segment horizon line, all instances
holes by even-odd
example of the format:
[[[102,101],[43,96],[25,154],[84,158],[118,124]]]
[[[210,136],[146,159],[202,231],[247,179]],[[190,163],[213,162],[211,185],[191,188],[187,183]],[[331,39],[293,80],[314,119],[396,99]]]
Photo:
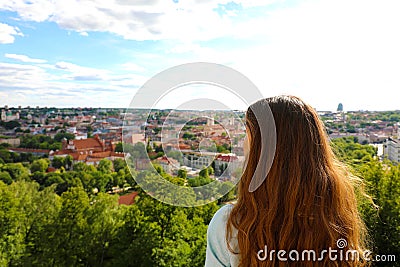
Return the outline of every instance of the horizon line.
[[[157,108],[137,107],[133,108],[129,107],[128,108],[124,107],[77,107],[70,106],[68,107],[56,106],[40,106],[36,105],[32,106],[15,106],[1,105],[0,110],[7,109],[121,109],[125,110],[129,109],[138,110],[171,110],[194,111],[237,111],[243,112],[247,111],[245,110],[218,109],[213,110],[207,109],[189,109],[169,108]],[[361,109],[355,110],[348,110],[340,111],[330,110],[314,109],[318,112],[329,112],[333,113],[338,112],[345,112],[343,113],[350,112],[400,112],[400,109],[376,110]]]

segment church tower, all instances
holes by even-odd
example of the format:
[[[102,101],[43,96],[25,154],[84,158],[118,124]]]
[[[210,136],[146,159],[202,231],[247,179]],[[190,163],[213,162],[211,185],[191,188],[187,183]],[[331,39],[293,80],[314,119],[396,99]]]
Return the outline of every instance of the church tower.
[[[7,117],[6,112],[4,109],[2,109],[1,114],[1,121],[6,121]]]

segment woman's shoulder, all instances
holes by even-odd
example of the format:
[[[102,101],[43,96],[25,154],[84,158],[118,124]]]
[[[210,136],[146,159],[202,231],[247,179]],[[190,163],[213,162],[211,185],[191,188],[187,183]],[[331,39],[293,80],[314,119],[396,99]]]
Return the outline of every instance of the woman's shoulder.
[[[230,212],[234,205],[229,204],[220,208],[214,215],[212,219],[209,224],[207,232],[207,243],[206,262],[206,266],[236,266],[234,256],[229,250],[226,241],[226,227]]]
[[[223,206],[214,214],[214,215],[210,223],[210,225],[213,224],[222,224],[226,225],[231,209],[232,211],[233,205],[234,204],[227,204]]]

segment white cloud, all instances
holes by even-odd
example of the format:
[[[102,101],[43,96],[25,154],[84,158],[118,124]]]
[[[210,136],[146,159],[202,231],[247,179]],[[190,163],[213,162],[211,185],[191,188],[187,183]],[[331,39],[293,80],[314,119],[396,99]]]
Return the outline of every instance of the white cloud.
[[[16,11],[23,20],[53,21],[63,28],[83,34],[95,31],[111,32],[127,39],[142,40],[164,40],[156,50],[134,51],[135,64],[122,65],[120,70],[136,72],[150,71],[154,74],[166,67],[193,61],[209,61],[231,66],[245,74],[258,85],[266,96],[284,93],[299,95],[320,109],[336,109],[338,102],[343,102],[347,109],[378,107],[392,109],[398,108],[398,100],[400,96],[400,53],[399,16],[400,2],[396,0],[383,0],[378,2],[370,0],[314,0],[280,4],[279,0],[259,0],[234,1],[246,9],[261,10],[253,16],[248,14],[246,10],[221,15],[213,10],[220,4],[227,4],[229,0],[218,1],[204,0],[182,0],[175,4],[171,1],[157,0],[131,0],[89,1],[77,0],[33,1],[35,6],[26,4],[23,0],[17,0],[0,3],[0,9]],[[96,81],[103,80],[104,86],[123,99],[124,93],[147,79],[143,76],[116,75],[110,71],[84,67],[65,62],[60,62],[52,67],[63,73],[54,79],[67,80],[75,90],[86,87],[89,93],[98,87]],[[60,84],[54,85],[60,93],[69,89]],[[224,40],[216,45],[206,42],[212,39]],[[272,10],[264,7],[273,3],[277,4]],[[82,81],[88,82],[82,87]],[[45,87],[50,88],[49,81]],[[346,101],[352,102],[347,106]]]
[[[265,96],[271,96],[279,94],[293,94],[302,97],[318,109],[326,109],[335,110],[339,102],[343,102],[347,110],[362,109],[399,109],[400,89],[400,49],[400,37],[399,33],[400,17],[397,13],[400,8],[400,1],[382,1],[379,5],[374,1],[353,0],[349,1],[339,0],[331,1],[307,1],[295,6],[277,9],[266,16],[257,18],[236,24],[235,31],[238,39],[249,40],[237,46],[234,39],[229,39],[220,47],[205,43],[181,42],[166,51],[175,54],[155,61],[162,62],[169,60],[176,62],[183,57],[183,61],[208,61],[228,65],[240,71],[256,83]]]
[[[22,19],[30,21],[41,22],[47,20],[51,15],[54,11],[55,6],[54,3],[56,1],[38,0],[32,0],[28,1],[22,0],[15,0],[11,1],[1,1],[0,5],[0,9],[17,12]]]
[[[106,70],[99,69],[87,67],[77,65],[72,63],[60,61],[55,64],[55,68],[64,71],[68,73],[62,77],[66,79],[76,80],[79,81],[87,81],[106,80],[109,75],[110,71]]]
[[[4,56],[7,58],[13,59],[19,61],[29,63],[44,63],[48,61],[41,59],[39,59],[31,58],[25,55],[17,54],[5,54]]]
[[[71,0],[67,1],[61,0],[50,1],[44,0],[33,0],[28,2],[23,0],[17,0],[7,3],[0,3],[0,10],[16,11],[22,20],[39,22],[48,21],[54,22],[64,29],[76,31],[83,35],[93,31],[114,33],[126,39],[143,40],[179,39],[186,40],[207,40],[223,36],[229,36],[233,31],[232,24],[226,16],[221,16],[214,10],[220,4],[227,4],[229,0],[211,1],[185,0],[177,2],[156,0],[150,1],[134,1],[114,0],[106,1],[94,0],[90,1],[84,0]],[[258,1],[246,1],[239,2],[245,7],[271,4],[272,0]]]
[[[123,70],[135,72],[141,72],[145,71],[145,68],[139,65],[132,62],[127,62],[123,64],[122,63],[121,67]]]
[[[90,68],[67,62],[59,62],[55,65],[45,64],[29,65],[31,64],[20,64],[4,63],[0,62],[0,106],[6,104],[14,106],[23,105],[38,106],[53,106],[68,107],[87,106],[96,107],[100,106],[105,107],[127,107],[137,88],[143,84],[147,77],[138,75],[115,73],[100,69]]]
[[[15,39],[15,36],[23,36],[23,34],[19,29],[18,27],[11,26],[7,24],[1,23],[0,24],[0,44],[9,44],[14,43]]]

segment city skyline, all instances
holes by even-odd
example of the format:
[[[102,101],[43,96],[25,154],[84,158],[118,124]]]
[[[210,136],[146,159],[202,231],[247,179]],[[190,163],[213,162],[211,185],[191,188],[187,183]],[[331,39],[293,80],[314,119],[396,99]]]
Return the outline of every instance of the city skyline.
[[[345,111],[360,110],[380,111],[400,109],[398,102],[400,95],[400,66],[400,39],[396,25],[400,25],[399,2],[386,0],[380,2],[355,0],[349,1],[330,1],[326,0],[296,1],[267,0],[263,1],[196,1],[135,1],[134,5],[127,1],[117,0],[104,3],[96,1],[35,1],[0,2],[0,106],[80,107],[127,108],[137,90],[149,79],[161,71],[179,64],[202,61],[222,64],[238,70],[256,84],[265,97],[283,94],[297,95],[320,111],[336,111],[338,103],[343,103]],[[183,100],[197,98],[199,92],[189,90],[165,102],[173,108],[180,105]],[[223,99],[236,108],[237,102],[208,92],[210,98]]]
[[[84,109],[93,110],[120,110],[123,112],[130,110],[150,110],[155,111],[153,110],[170,111],[176,110],[183,111],[211,111],[209,112],[221,111],[246,112],[247,109],[201,109],[179,108],[173,108],[163,107],[150,109],[146,108],[141,108],[119,107],[106,107],[84,106],[67,106],[63,107],[57,106],[34,106],[30,105],[24,106],[20,105],[16,106],[12,106],[5,104],[7,105],[0,106],[0,110],[7,110],[32,109],[32,110],[37,109],[59,109],[60,111],[65,110],[86,110]],[[320,110],[316,109],[317,112],[340,113],[340,112],[349,113],[368,112],[372,113],[391,112],[400,112],[400,107],[399,109],[389,110],[367,110],[363,109],[357,110],[347,110],[345,109],[342,111],[335,109],[331,110],[323,109]]]

